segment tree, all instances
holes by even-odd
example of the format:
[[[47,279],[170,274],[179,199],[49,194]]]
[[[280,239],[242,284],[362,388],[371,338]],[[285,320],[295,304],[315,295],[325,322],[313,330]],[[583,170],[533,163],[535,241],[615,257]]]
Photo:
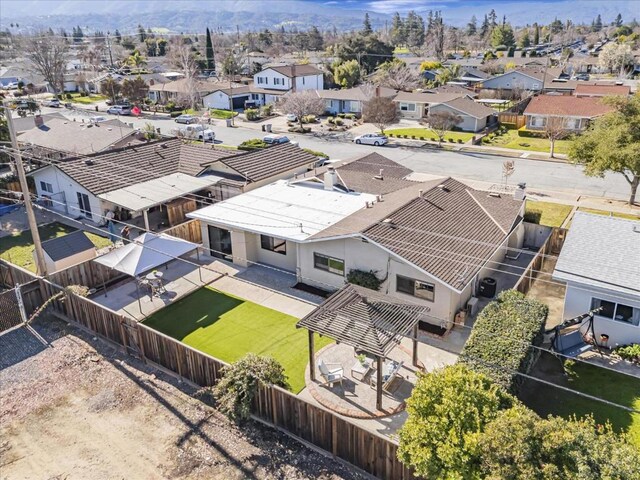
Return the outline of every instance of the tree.
[[[425,29],[424,20],[414,11],[409,11],[404,24],[406,35],[406,42],[409,47],[414,49],[423,46],[425,39]]]
[[[121,91],[121,85],[111,77],[109,77],[100,83],[100,92],[105,95],[107,95],[114,104],[117,103],[117,99],[119,98]]]
[[[396,90],[410,91],[417,87],[420,83],[420,79],[413,69],[407,67],[405,63],[395,58],[393,61],[384,63],[379,66],[374,76],[374,82],[384,86]]]
[[[598,58],[598,63],[601,68],[607,69],[611,72],[620,70],[621,75],[625,68],[633,63],[633,54],[630,45],[624,44],[622,45],[611,42],[603,46]]]
[[[492,31],[491,36],[491,46],[496,47],[503,45],[509,47],[515,45],[515,40],[512,28],[509,24],[506,24],[495,27]]]
[[[219,410],[233,420],[238,421],[249,419],[252,403],[259,385],[275,385],[288,388],[287,378],[281,364],[271,357],[261,356],[249,353],[234,363],[224,368],[224,376],[213,389],[213,393],[216,399]]]
[[[423,61],[420,65],[420,71],[422,72],[428,70],[436,70],[442,68],[442,63],[438,61]]]
[[[267,29],[265,28],[263,31],[258,34],[258,41],[262,49],[270,47],[273,43],[273,36],[271,32]]]
[[[190,45],[184,42],[183,39],[178,37],[172,43],[169,54],[169,58],[172,65],[181,71],[185,75],[186,90],[185,97],[191,108],[195,108],[199,101],[199,94],[195,80],[195,77],[198,69],[196,59],[194,53],[191,49]]]
[[[139,23],[138,28],[138,34],[140,43],[142,43],[145,41],[146,37],[147,36],[144,28]]]
[[[159,55],[157,56],[165,56],[166,54],[166,49],[167,43],[168,43],[166,39],[158,39],[157,42],[158,50],[157,54]]]
[[[125,79],[122,84],[121,93],[131,101],[135,103],[139,103],[143,101],[147,95],[149,87],[145,81],[139,76],[133,79]]]
[[[463,118],[460,116],[448,111],[437,111],[429,114],[426,118],[426,122],[431,130],[438,136],[439,144],[441,144],[445,137],[447,132],[453,127],[462,122]]]
[[[364,18],[362,31],[361,31],[363,35],[370,35],[374,32],[373,31],[370,21],[369,14],[365,12],[365,16]]]
[[[525,29],[520,38],[519,42],[519,46],[522,48],[527,48],[531,46],[531,42],[528,30],[526,29]]]
[[[537,46],[540,42],[540,28],[538,24],[536,23],[534,23],[534,35],[533,44]]]
[[[400,14],[396,12],[393,17],[390,35],[391,45],[396,46],[405,45],[407,41],[407,36],[405,26]]]
[[[444,49],[445,29],[443,19],[440,11],[436,11],[435,13],[429,12],[429,17],[427,31],[427,42],[436,58],[440,60],[444,59]]]
[[[467,29],[466,32],[468,36],[472,36],[476,35],[477,31],[477,20],[475,15],[473,15],[471,19],[467,25]]]
[[[294,114],[297,118],[300,126],[300,130],[303,131],[303,117],[310,115],[321,115],[325,110],[325,101],[317,95],[314,91],[308,90],[297,92],[292,92],[286,95],[282,104],[282,110],[288,114]]]
[[[229,50],[223,59],[222,66],[222,71],[223,75],[234,79],[241,71],[242,62],[240,57],[231,50]]]
[[[362,114],[365,122],[373,124],[380,129],[380,132],[384,134],[385,128],[397,122],[399,117],[397,106],[389,97],[374,97],[363,103],[363,110]]]
[[[629,204],[634,205],[638,186],[640,182],[640,95],[637,94],[629,98],[617,97],[604,98],[605,103],[613,106],[615,110],[593,121],[588,130],[574,140],[569,150],[569,158],[574,163],[583,165],[586,175],[603,177],[607,172],[613,172],[621,174],[629,184],[631,189]]]
[[[551,34],[556,34],[562,32],[562,31],[564,27],[562,21],[561,21],[556,17],[549,27]]]
[[[492,31],[497,25],[497,15],[494,9],[492,9],[489,14],[488,18],[489,20],[489,24]]]
[[[622,17],[620,13],[618,13],[615,19],[613,24],[617,27],[621,27],[623,24],[623,22]]]
[[[477,474],[480,468],[479,439],[486,425],[496,417],[500,411],[512,406],[514,399],[483,375],[472,371],[462,365],[458,364],[427,374],[420,374],[407,404],[408,419],[399,432],[400,444],[398,450],[398,458],[406,465],[413,467],[417,475],[430,479],[470,479],[479,478]]]
[[[339,44],[335,48],[335,55],[340,63],[351,60],[357,60],[366,73],[370,73],[374,71],[378,65],[393,57],[393,47],[379,40],[376,35],[363,35],[359,33],[349,35]]]
[[[146,48],[147,50],[147,54],[149,57],[153,57],[157,56],[157,42],[155,39],[151,38],[147,38],[145,41]]]
[[[147,63],[146,59],[136,48],[132,53],[126,60],[126,64],[132,67],[133,69],[138,70],[145,66]]]
[[[24,44],[24,54],[30,61],[33,67],[53,89],[55,94],[62,93],[64,89],[64,74],[66,70],[68,45],[62,40],[55,37],[50,37],[46,33],[42,32],[27,38]]]
[[[121,43],[122,41],[122,36],[118,29],[116,29],[114,35],[117,43]]]
[[[566,126],[568,120],[566,117],[556,116],[547,116],[546,123],[544,129],[545,136],[550,140],[550,157],[554,158],[555,143],[556,141],[566,137],[569,133]]]
[[[601,16],[599,13],[598,15],[594,21],[592,26],[592,30],[595,32],[597,32],[601,31],[603,26]]]
[[[485,15],[483,21],[480,28],[480,37],[482,38],[486,38],[489,33],[490,29],[490,26],[488,18],[486,14]]]
[[[206,46],[205,50],[206,60],[206,67],[209,72],[215,71],[215,62],[213,45],[209,28],[207,26],[206,31]]]
[[[307,33],[308,42],[308,46],[309,50],[316,51],[322,50],[324,46],[324,40],[322,35],[316,26],[314,24]]]

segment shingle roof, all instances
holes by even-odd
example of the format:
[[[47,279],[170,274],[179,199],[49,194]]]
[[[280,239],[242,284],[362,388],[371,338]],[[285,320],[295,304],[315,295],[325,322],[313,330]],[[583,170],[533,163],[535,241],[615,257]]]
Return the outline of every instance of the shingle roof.
[[[640,298],[640,220],[636,221],[577,211],[573,218],[570,229],[559,256],[553,275],[554,279],[576,282],[631,295]]]
[[[375,96],[375,87],[367,88],[362,86],[346,89],[318,90],[316,92],[320,98],[328,99],[343,100],[366,101]],[[385,87],[380,87],[380,96],[385,97],[392,97],[397,94],[397,90]]]
[[[402,340],[429,310],[429,307],[413,303],[359,286],[347,284],[297,323],[297,327],[302,327],[363,350],[374,355],[385,356]]]
[[[624,85],[598,84],[590,84],[582,82],[578,82],[575,91],[575,95],[592,95],[596,96],[617,95],[628,96],[631,92],[630,86]]]
[[[367,172],[347,170],[339,168],[337,174],[341,185],[351,191],[363,193],[368,193],[376,195],[383,194],[387,194],[417,183],[410,180],[406,180],[384,175],[380,177],[376,174],[374,175]]]
[[[448,93],[465,95],[469,95],[473,97],[477,97],[477,94],[470,90],[459,85],[451,84],[447,84],[428,90],[429,93]]]
[[[180,149],[179,164],[178,169],[180,173],[184,173],[189,175],[196,176],[200,173],[209,165],[219,160],[231,157],[239,154],[239,152],[234,150],[214,149],[210,146],[187,144],[181,144]]]
[[[601,98],[595,97],[578,97],[566,95],[540,95],[532,98],[524,112],[525,115],[548,115],[592,118],[608,113],[614,108],[603,103]]]
[[[376,152],[365,155],[350,162],[341,165],[338,171],[341,173],[345,171],[355,171],[367,173],[372,175],[376,175],[380,173],[380,169],[383,169],[383,176],[392,178],[401,179],[414,172],[412,170]]]
[[[393,101],[398,102],[412,102],[430,104],[437,104],[446,102],[465,95],[464,93],[438,93],[416,92],[399,92]]]
[[[285,143],[234,156],[221,160],[223,163],[233,169],[253,182],[263,180],[279,173],[286,172],[307,165],[312,165],[317,161],[317,157],[290,143]]]
[[[42,242],[42,248],[54,262],[88,250],[96,249],[94,245],[82,230],[78,230],[71,233]]]
[[[14,129],[15,127],[16,132],[23,132],[32,129],[36,127],[35,122],[35,117],[31,116],[25,117],[18,117],[13,119]],[[55,112],[53,113],[40,115],[42,119],[45,123],[55,119],[69,120],[65,117],[61,113]]]
[[[228,88],[228,82],[202,81],[183,78],[176,80],[161,84],[155,84],[149,87],[149,91],[162,91],[187,94],[192,88],[190,84],[191,80],[193,82],[197,92],[202,93],[207,93],[219,90],[222,88]]]
[[[295,77],[303,76],[323,74],[323,72],[317,68],[311,65],[307,64],[303,64],[301,65],[297,64],[295,65],[273,66],[268,67],[268,68],[276,71],[288,77],[294,77],[293,72],[295,68]]]
[[[458,290],[463,289],[495,252],[506,236],[502,226],[511,223],[512,227],[518,220],[517,213],[524,202],[505,197],[499,197],[481,204],[477,200],[480,196],[489,194],[475,190],[453,179],[448,179],[441,183],[445,188],[434,187],[410,201],[388,215],[388,221],[378,222],[363,231],[363,236],[391,251]],[[497,220],[497,212],[506,208],[510,213]],[[494,212],[489,216],[487,205]]]
[[[475,118],[484,118],[494,113],[494,110],[481,104],[476,102],[465,96],[448,101],[437,106],[440,107],[448,107],[468,115]]]

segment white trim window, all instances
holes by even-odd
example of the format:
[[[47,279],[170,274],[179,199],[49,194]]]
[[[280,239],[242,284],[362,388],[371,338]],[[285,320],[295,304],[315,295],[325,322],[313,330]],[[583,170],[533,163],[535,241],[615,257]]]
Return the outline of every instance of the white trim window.
[[[42,191],[48,193],[53,193],[53,189],[52,184],[44,181],[40,181],[41,192]]]
[[[402,111],[415,112],[416,110],[416,104],[414,103],[400,103],[400,110]]]
[[[263,77],[257,77],[257,83],[260,84],[266,84],[267,82],[267,78]]]
[[[261,248],[265,250],[271,251],[279,254],[286,255],[286,240],[273,237],[265,235],[260,235],[261,243]]]
[[[435,300],[435,284],[406,277],[400,275],[396,275],[396,291],[429,301],[434,302]]]
[[[624,323],[628,323],[636,326],[640,326],[640,308],[635,308],[631,306],[597,298],[592,298],[591,307],[592,309],[599,308],[603,309],[595,315],[606,318]]]
[[[314,268],[322,270],[327,271],[334,274],[344,276],[345,267],[344,260],[318,253],[314,252]]]

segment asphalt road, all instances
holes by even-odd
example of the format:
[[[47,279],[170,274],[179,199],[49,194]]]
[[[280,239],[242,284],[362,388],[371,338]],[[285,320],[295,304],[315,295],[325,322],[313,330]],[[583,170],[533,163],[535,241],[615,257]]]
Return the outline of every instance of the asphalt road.
[[[503,156],[469,152],[443,151],[431,148],[411,148],[392,146],[378,147],[359,145],[348,142],[328,141],[315,137],[292,134],[287,134],[293,141],[298,141],[301,147],[308,148],[326,153],[333,159],[346,159],[362,154],[376,151],[417,172],[437,175],[448,176],[493,184],[501,182],[503,162],[507,159]],[[551,195],[558,193],[564,195],[583,195],[628,200],[629,186],[620,174],[609,174],[602,178],[587,177],[582,172],[582,168],[565,163],[515,158],[515,171],[508,181],[512,184],[526,182],[528,188]],[[252,138],[261,138],[264,134],[254,125],[250,128],[242,126],[243,122],[237,120],[235,128],[227,128],[221,120],[210,127],[214,131],[218,142],[230,145],[237,145],[243,141]],[[150,122],[164,134],[167,134],[178,125],[172,119],[160,116],[143,118],[125,117],[120,119],[139,128]],[[77,120],[85,119],[97,113],[44,108],[43,113],[57,111]],[[116,118],[103,112],[98,115]]]

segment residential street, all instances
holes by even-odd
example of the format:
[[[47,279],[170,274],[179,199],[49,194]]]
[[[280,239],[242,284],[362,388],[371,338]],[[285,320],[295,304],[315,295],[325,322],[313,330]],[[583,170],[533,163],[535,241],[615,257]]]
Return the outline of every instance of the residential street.
[[[505,157],[497,155],[465,152],[439,151],[431,148],[381,147],[358,145],[347,142],[326,141],[315,137],[292,134],[286,135],[294,141],[298,141],[301,147],[308,148],[326,153],[333,159],[346,159],[365,153],[376,151],[401,164],[417,172],[438,175],[449,175],[457,178],[492,184],[501,182],[502,168]],[[560,162],[555,162],[515,158],[515,172],[509,180],[511,184],[526,182],[528,187],[546,194],[556,192],[566,195],[584,195],[624,200],[628,198],[629,186],[621,175],[609,174],[603,178],[586,177],[582,172],[582,168]],[[260,128],[260,124],[249,124],[237,119],[235,128],[227,128],[222,120],[216,120],[212,128],[216,134],[217,140],[228,145],[237,145],[243,141],[252,138],[258,138],[264,135]],[[122,120],[142,129],[146,123],[151,123],[163,133],[168,133],[178,125],[173,120],[165,117],[158,116],[141,118],[126,117]],[[73,113],[65,109],[43,108],[43,113],[59,112],[78,121],[85,120],[96,113],[77,110]],[[99,115],[116,118],[101,111]]]

